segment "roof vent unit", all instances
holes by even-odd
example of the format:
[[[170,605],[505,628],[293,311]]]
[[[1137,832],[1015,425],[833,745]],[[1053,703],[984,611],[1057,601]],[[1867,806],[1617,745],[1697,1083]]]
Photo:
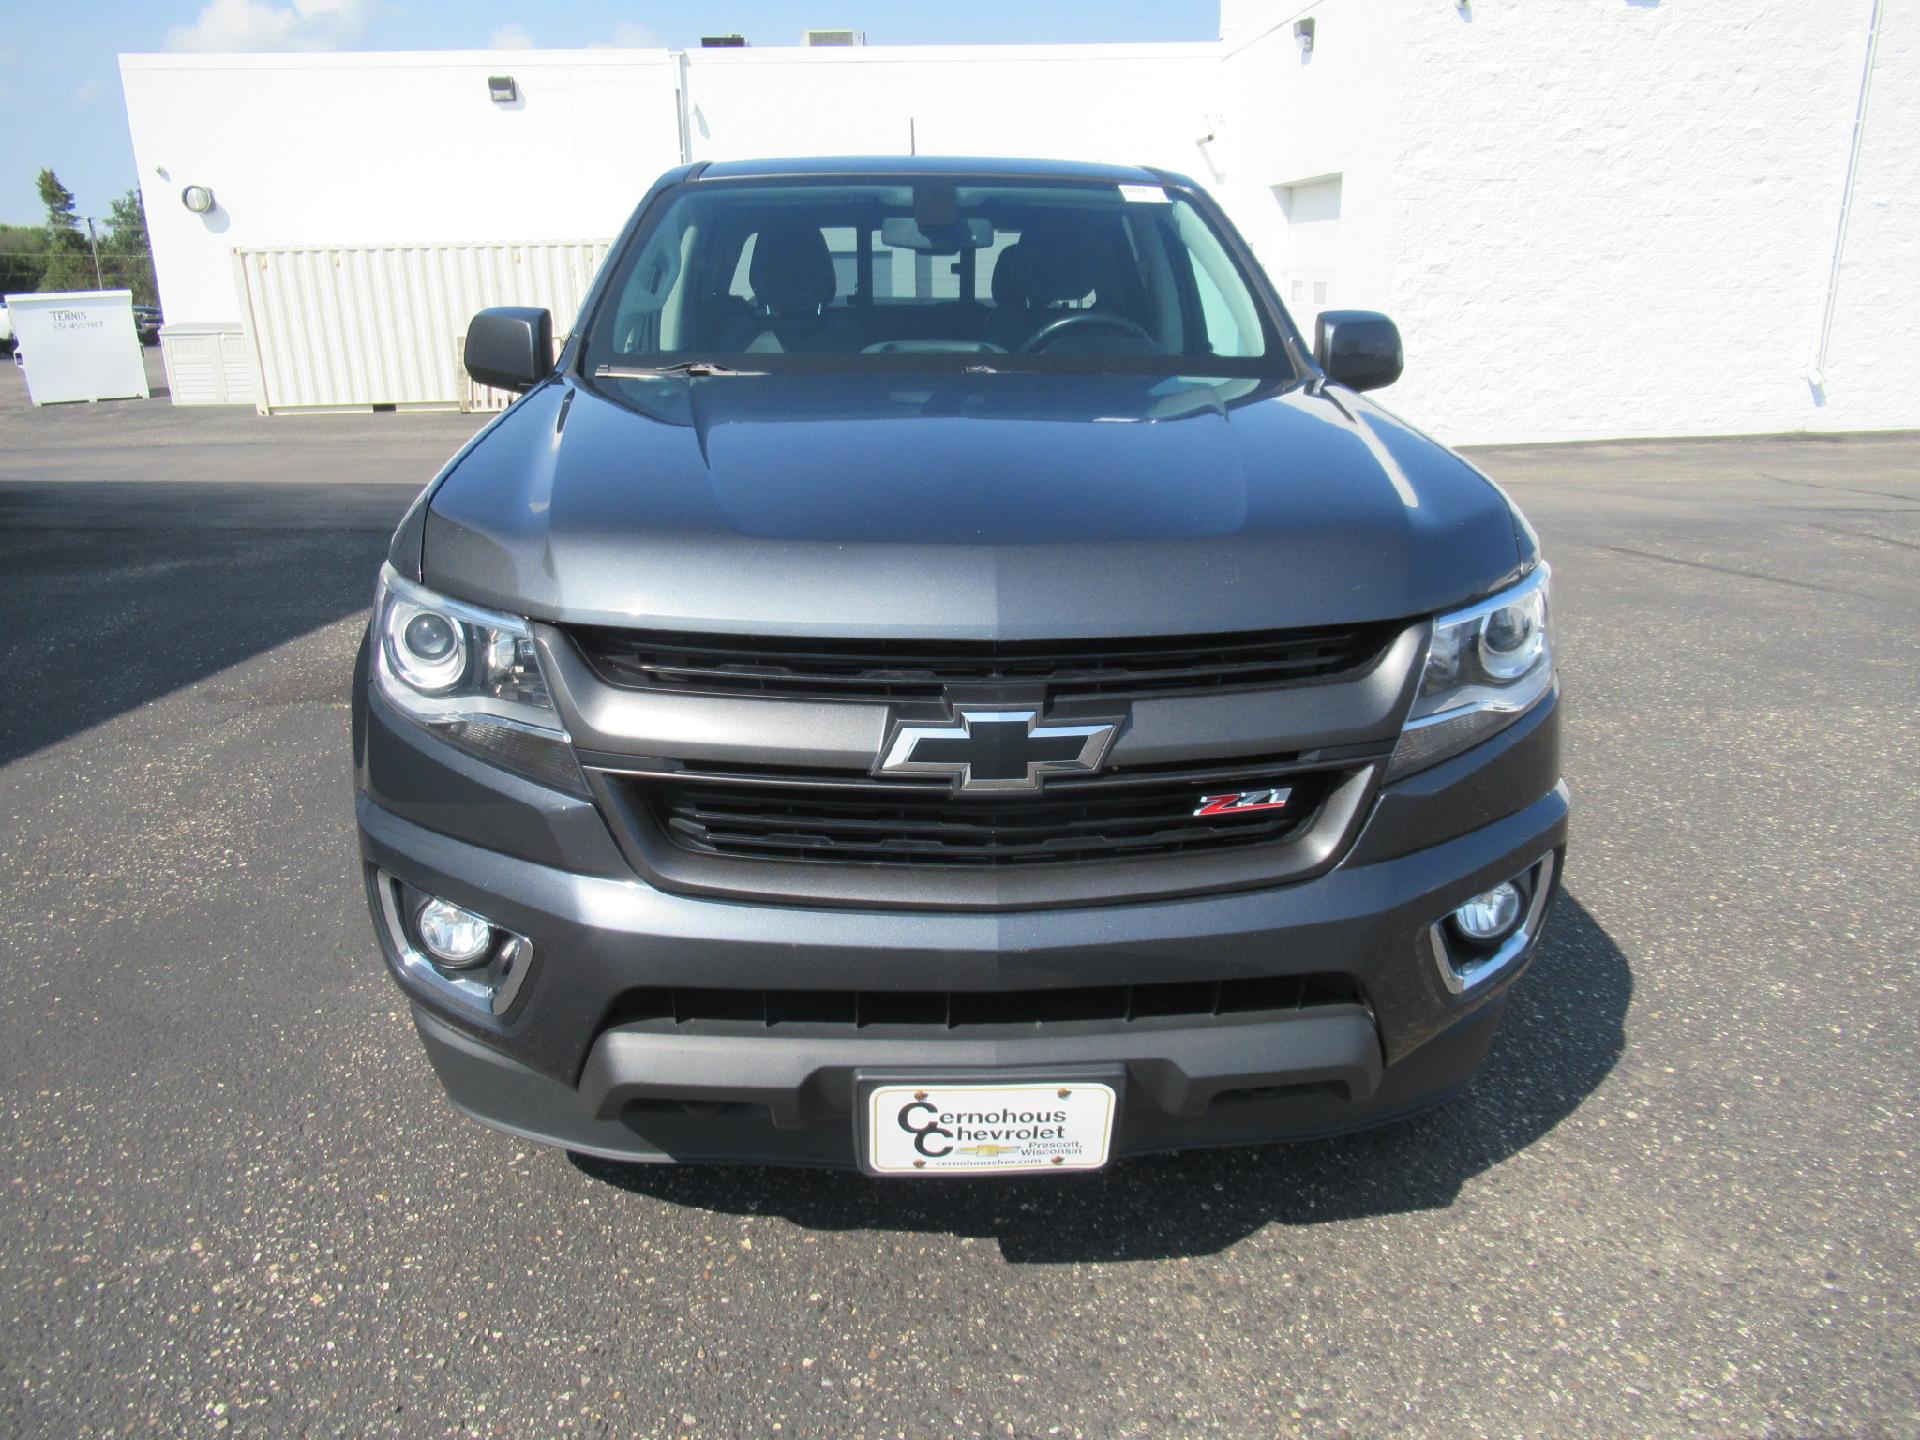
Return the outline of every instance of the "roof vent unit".
[[[804,32],[804,44],[809,47],[837,47],[864,46],[866,41],[864,32],[848,29],[809,29]]]
[[[725,35],[701,36],[700,43],[702,48],[746,48],[748,43],[745,37],[739,34],[729,34]]]

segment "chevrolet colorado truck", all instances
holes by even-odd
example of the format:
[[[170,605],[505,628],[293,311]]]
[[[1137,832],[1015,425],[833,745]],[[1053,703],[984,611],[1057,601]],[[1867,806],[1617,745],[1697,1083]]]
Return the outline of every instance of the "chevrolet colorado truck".
[[[1375,312],[1322,311],[1309,346],[1239,235],[1193,181],[1155,168],[927,158],[701,163],[665,174],[639,203],[565,336],[536,308],[482,311],[464,337],[472,377],[520,394],[428,484],[393,537],[352,691],[358,826],[374,929],[438,1077],[459,1110],[517,1136],[607,1158],[854,1166],[885,1177],[1092,1170],[1130,1154],[1321,1135],[1385,1121],[1448,1097],[1476,1074],[1557,891],[1567,827],[1546,566],[1528,522],[1483,474],[1362,394],[1400,376],[1400,334]]]

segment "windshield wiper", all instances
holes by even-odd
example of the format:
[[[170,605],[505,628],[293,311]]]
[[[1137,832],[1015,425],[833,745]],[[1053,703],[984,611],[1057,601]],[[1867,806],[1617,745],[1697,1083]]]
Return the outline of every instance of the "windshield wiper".
[[[594,372],[595,378],[642,379],[682,376],[697,378],[727,378],[749,376],[764,376],[768,371],[737,369],[709,361],[693,360],[655,367],[624,367],[602,364]]]

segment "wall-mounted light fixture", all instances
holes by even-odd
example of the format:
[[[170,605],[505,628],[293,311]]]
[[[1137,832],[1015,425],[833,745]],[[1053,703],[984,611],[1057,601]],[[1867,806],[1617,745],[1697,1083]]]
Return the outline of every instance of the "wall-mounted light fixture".
[[[515,102],[518,98],[517,86],[513,77],[505,75],[488,76],[487,82],[490,98],[494,103],[509,104]]]
[[[1315,37],[1315,20],[1311,16],[1296,21],[1293,27],[1293,33],[1303,55],[1311,53],[1314,47]]]
[[[216,203],[214,195],[210,188],[199,185],[188,185],[181,191],[181,202],[186,209],[197,215],[204,215],[212,211]]]

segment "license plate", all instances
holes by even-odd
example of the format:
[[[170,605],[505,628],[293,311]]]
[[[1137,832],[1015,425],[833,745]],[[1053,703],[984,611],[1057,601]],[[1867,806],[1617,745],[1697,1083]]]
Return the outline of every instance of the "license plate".
[[[863,1157],[871,1174],[905,1175],[1095,1170],[1108,1163],[1118,1092],[1113,1084],[1075,1079],[1053,1081],[988,1083],[892,1082],[875,1084],[865,1095]]]

